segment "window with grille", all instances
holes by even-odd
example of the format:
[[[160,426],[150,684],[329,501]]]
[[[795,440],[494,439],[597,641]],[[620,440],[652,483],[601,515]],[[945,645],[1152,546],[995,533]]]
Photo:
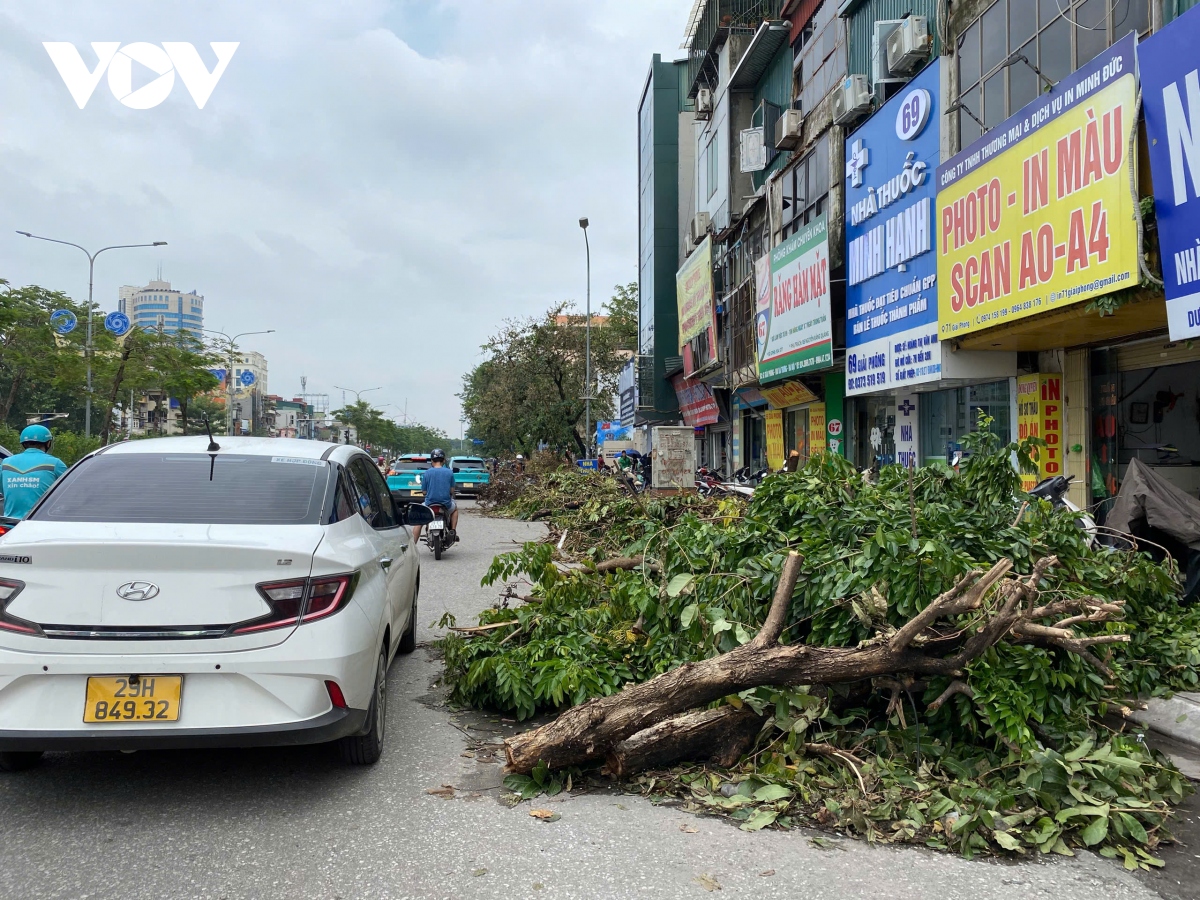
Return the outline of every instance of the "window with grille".
[[[828,133],[819,139],[811,152],[790,171],[783,176],[782,216],[781,220],[782,238],[787,238],[825,211],[828,204],[829,182],[829,150]]]
[[[997,0],[959,36],[956,44],[961,108],[957,113],[960,145],[962,149],[1048,89],[1047,80],[1055,84],[1133,30],[1142,35],[1149,33],[1149,0]]]

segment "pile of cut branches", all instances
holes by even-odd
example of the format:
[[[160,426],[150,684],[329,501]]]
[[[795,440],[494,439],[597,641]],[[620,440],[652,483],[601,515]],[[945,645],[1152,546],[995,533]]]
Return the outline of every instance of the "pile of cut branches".
[[[496,558],[485,582],[525,579],[520,606],[500,605],[479,618],[489,629],[446,638],[447,675],[457,701],[529,715],[562,710],[553,722],[505,741],[513,776],[603,763],[635,789],[678,796],[689,806],[740,819],[746,829],[812,823],[882,840],[918,841],[963,852],[1070,852],[1086,845],[1135,867],[1159,864],[1152,851],[1166,838],[1170,809],[1190,788],[1176,769],[1105,716],[1146,696],[1195,686],[1200,655],[1200,612],[1180,606],[1178,572],[1137,553],[1090,548],[1071,517],[1036,499],[1019,506],[1012,451],[981,430],[960,475],[938,464],[911,471],[887,466],[873,482],[837,457],[820,457],[798,473],[768,478],[745,511],[732,506],[680,511],[671,519],[630,512],[618,534],[596,542],[606,552],[571,568],[563,565],[553,543],[532,544]],[[561,533],[581,510],[555,504],[549,522]],[[593,477],[589,502],[608,502]]]
[[[691,492],[661,496],[633,493],[615,476],[571,470],[549,472],[538,476],[500,476],[480,499],[486,511],[521,519],[545,521],[550,531],[550,540],[557,544],[565,532],[566,538],[559,550],[598,560],[663,529],[669,529],[686,516],[713,517],[720,512],[718,502]],[[740,501],[730,501],[723,515],[740,508]]]

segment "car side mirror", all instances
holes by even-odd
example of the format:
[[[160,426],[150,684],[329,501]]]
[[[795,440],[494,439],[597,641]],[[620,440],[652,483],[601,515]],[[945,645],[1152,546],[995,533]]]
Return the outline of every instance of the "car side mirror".
[[[404,511],[404,524],[411,526],[423,526],[428,524],[433,521],[435,517],[433,512],[428,506],[421,504],[409,503]]]

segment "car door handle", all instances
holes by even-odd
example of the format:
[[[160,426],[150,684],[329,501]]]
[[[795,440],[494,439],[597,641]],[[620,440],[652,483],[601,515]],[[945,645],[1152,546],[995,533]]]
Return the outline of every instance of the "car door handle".
[[[393,559],[389,557],[385,557],[380,560],[380,565],[384,570],[388,570],[393,563]]]

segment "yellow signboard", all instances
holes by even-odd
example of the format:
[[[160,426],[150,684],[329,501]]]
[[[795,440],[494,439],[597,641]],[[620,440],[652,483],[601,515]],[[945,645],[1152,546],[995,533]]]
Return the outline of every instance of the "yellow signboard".
[[[1062,454],[1062,422],[1063,414],[1062,391],[1062,375],[1052,373],[1023,375],[1018,377],[1017,390],[1018,412],[1018,435],[1021,440],[1031,437],[1041,438],[1047,446],[1035,448],[1033,456],[1038,465],[1037,473],[1021,473],[1022,489],[1028,491],[1040,481],[1064,473]]]
[[[793,381],[769,387],[760,387],[759,391],[773,407],[783,409],[791,406],[814,402],[818,400],[817,396],[802,383]]]
[[[785,450],[783,416],[783,410],[768,410],[765,414],[765,427],[767,462],[768,468],[774,472],[783,467]]]
[[[713,326],[714,311],[713,307],[714,291],[712,273],[712,261],[711,238],[707,236],[704,241],[689,257],[677,273],[676,279],[679,341],[681,347],[702,334]]]
[[[1130,186],[1130,135],[1135,123],[1134,39],[1122,40],[937,169],[938,316],[940,337],[946,340],[1088,300],[1137,283],[1139,252]]]
[[[809,457],[813,456],[826,450],[826,427],[825,406],[822,402],[808,407],[808,439]]]

